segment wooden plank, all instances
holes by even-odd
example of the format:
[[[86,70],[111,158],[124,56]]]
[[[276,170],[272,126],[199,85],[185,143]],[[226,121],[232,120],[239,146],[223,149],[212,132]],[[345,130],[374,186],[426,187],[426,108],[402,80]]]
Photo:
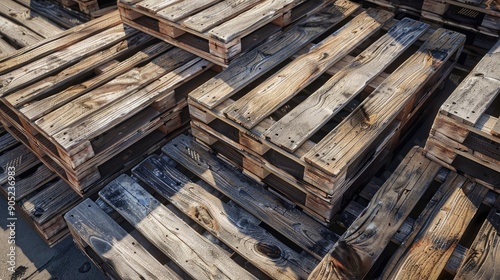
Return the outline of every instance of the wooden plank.
[[[282,12],[287,11],[305,1],[303,0],[266,0],[256,5],[250,9],[240,14],[236,17],[219,25],[208,31],[210,37],[222,42],[227,43],[244,36],[261,27],[281,15]]]
[[[40,14],[50,19],[56,23],[66,28],[71,28],[81,24],[88,20],[87,18],[83,16],[80,12],[75,11],[63,7],[57,3],[52,1],[46,0],[14,0],[17,2],[24,5],[24,6],[35,10]]]
[[[405,242],[408,246],[400,246],[393,256],[384,273],[383,279],[418,279],[421,277],[428,279],[437,279],[441,273],[452,253],[479,207],[487,192],[487,189],[460,176],[452,176],[451,184],[446,183],[442,186],[444,195],[436,204],[430,203],[430,209],[426,210],[416,222],[415,230],[419,233],[411,236]]]
[[[157,16],[158,16],[169,21],[175,22],[179,20],[189,16],[214,4],[221,0],[198,0],[196,1],[183,1],[169,6],[157,12]]]
[[[135,34],[137,32],[128,27],[119,24],[118,26],[110,28],[105,31],[74,44],[60,51],[53,53],[27,65],[0,76],[0,96],[3,96],[11,92],[41,79],[64,68],[73,64],[79,60],[91,55],[116,43]]]
[[[31,153],[29,149],[23,145],[19,146],[6,152],[0,156],[0,184],[6,184],[8,177],[8,173],[9,167],[14,167],[16,170],[16,174],[19,174],[28,169],[34,166],[38,162],[36,156],[32,153]]]
[[[170,142],[162,148],[163,152],[194,173],[213,187],[226,195],[241,206],[288,238],[319,259],[323,257],[338,238],[337,235],[302,212],[286,202],[274,197],[260,185],[249,179],[229,166],[221,162],[198,144],[194,142],[192,137],[181,135]]]
[[[81,198],[67,183],[62,180],[58,180],[42,191],[32,196],[22,200],[20,203],[23,210],[25,212],[38,224],[42,224],[59,214],[61,214],[73,204],[78,202]]]
[[[367,48],[326,82],[323,86],[289,112],[266,131],[264,135],[268,140],[289,151],[293,152],[317,131],[355,97],[361,92],[366,85],[377,76],[424,33],[429,25],[405,18],[392,28],[382,37]]]
[[[500,116],[499,116],[494,126],[491,131],[491,133],[493,136],[500,137]]]
[[[9,133],[5,133],[4,135],[0,136],[0,152],[2,152],[7,149],[17,144],[19,142]]]
[[[61,27],[53,23],[49,20],[41,17],[36,11],[25,7],[17,3],[12,0],[3,0],[0,4],[0,13],[5,17],[9,17],[15,20],[36,33],[44,38],[46,38],[57,34],[63,30]]]
[[[23,47],[39,42],[44,38],[39,35],[25,27],[21,25],[19,25],[12,21],[0,15],[0,34],[7,38],[18,46]]]
[[[210,29],[221,23],[233,18],[240,14],[240,13],[249,9],[258,3],[262,1],[262,0],[257,1],[253,0],[227,0],[218,3],[199,12],[182,21],[182,25],[186,27],[201,33],[205,32]]]
[[[420,48],[417,52],[408,59],[396,70],[338,126],[333,130],[304,156],[306,162],[333,176],[338,176],[345,171],[357,156],[370,146],[370,142],[378,137],[407,104],[408,100],[424,86],[454,53],[459,51],[465,40],[465,35],[443,29],[438,29]]]
[[[413,148],[383,186],[379,189],[365,209],[349,227],[309,277],[309,279],[360,279],[364,278],[403,223],[432,182],[441,167],[425,158],[422,149]]]
[[[456,276],[455,279],[500,279],[500,273],[497,267],[500,262],[500,202],[498,199],[494,208],[492,208],[477,235],[473,243],[468,251]]]
[[[15,52],[16,48],[4,40],[0,34],[0,61],[5,57],[9,55],[14,52]]]
[[[24,177],[16,181],[16,201],[21,201],[25,197],[42,187],[49,181],[55,178],[58,176],[54,173],[47,167],[43,164],[39,165],[34,173],[29,175],[28,177]]]
[[[133,174],[165,198],[175,206],[206,229],[231,248],[269,276],[275,279],[305,279],[316,265],[318,261],[310,255],[299,254],[289,248],[278,239],[267,233],[265,229],[259,226],[261,221],[233,202],[225,203],[198,184],[192,182],[182,173],[169,165],[165,159],[158,156],[151,156],[132,170]],[[272,248],[274,253],[266,252],[265,248]]]
[[[190,275],[194,279],[257,279],[224,254],[222,250],[200,235],[170,210],[149,194],[142,187],[130,180],[124,180],[125,174],[108,184],[98,195],[119,213],[153,244]]]
[[[164,266],[160,263],[134,238],[129,234],[107,215],[93,202],[89,198],[64,215],[70,229],[75,237],[82,240],[98,254],[103,262],[113,268],[117,275],[124,279],[181,279],[169,268]]]
[[[184,64],[184,65],[161,77],[154,82],[139,90],[132,94],[127,98],[121,99],[113,104],[113,106],[109,106],[76,122],[72,126],[62,130],[54,135],[53,138],[65,151],[69,151],[73,155],[72,149],[77,149],[74,151],[79,151],[78,147],[86,144],[88,140],[100,134],[133,115],[160,98],[163,94],[167,94],[180,85],[187,82],[194,77],[210,68],[212,64],[204,60],[197,58]]]
[[[500,63],[500,42],[499,40],[481,60],[453,92],[440,109],[440,113],[443,114],[468,125],[474,126],[499,93],[500,91],[500,71],[498,71]]]
[[[324,40],[316,48],[294,60],[267,80],[256,87],[251,91],[223,110],[227,118],[231,119],[249,129],[253,127],[275,110],[284,104],[328,69],[336,62],[346,55],[367,38],[382,27],[384,23],[392,18],[393,14],[380,10],[370,9],[362,13],[340,29]]]
[[[350,15],[360,6],[349,1],[338,1],[333,5],[323,10],[321,14],[316,14],[299,23],[278,37],[268,41],[259,47],[249,52],[245,55],[235,60],[228,68],[206,83],[190,93],[190,98],[208,108],[212,109],[252,82],[289,57],[316,38],[321,34]]]
[[[70,126],[77,121],[126,96],[166,74],[181,66],[194,58],[195,56],[181,49],[175,48],[162,54],[143,66],[134,68],[120,75],[101,86],[85,93],[73,100],[47,113],[35,122],[37,126],[50,136]],[[143,52],[139,52],[137,56],[141,56],[141,60],[145,60],[143,57],[149,58],[167,50],[171,47],[167,44],[161,43],[148,48]],[[63,95],[59,98],[69,99]],[[69,95],[74,98],[70,90]],[[137,60],[131,60],[137,64]],[[58,102],[55,104],[60,104],[64,102]]]
[[[114,67],[96,77],[87,79],[83,82],[61,91],[56,89],[68,83],[76,81],[84,75],[91,72],[96,68],[114,59],[119,56],[136,50],[153,40],[153,37],[140,33],[116,44],[109,48],[88,57],[52,76],[50,76],[40,81],[22,88],[5,97],[5,99],[12,107],[17,108],[30,121],[40,117],[66,101],[67,99],[57,97],[70,94],[74,98],[85,92],[92,90],[103,83],[115,76],[123,73],[131,67],[128,64],[142,56],[141,62],[150,57],[143,58],[150,48],[146,48],[130,57]],[[65,93],[71,92],[71,94]]]
[[[5,63],[0,64],[0,74],[15,69],[36,59],[50,54],[89,37],[120,23],[121,21],[118,13],[116,11],[115,13],[111,13],[98,19],[80,25],[62,32],[49,38],[43,40],[38,43],[17,51],[8,57],[0,60]]]
[[[142,0],[144,1],[137,2],[135,5],[139,8],[150,12],[155,13],[173,4],[184,1],[185,0],[160,0],[162,1],[156,0]]]

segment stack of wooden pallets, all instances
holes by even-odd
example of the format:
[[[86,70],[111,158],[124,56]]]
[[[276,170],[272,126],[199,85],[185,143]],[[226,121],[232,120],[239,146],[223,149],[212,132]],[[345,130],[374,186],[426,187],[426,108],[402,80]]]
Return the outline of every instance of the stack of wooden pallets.
[[[444,29],[426,32],[427,24],[407,19],[392,21],[392,13],[371,9],[362,12],[302,55],[292,57],[293,52],[309,37],[298,37],[307,23],[283,33],[282,37],[258,47],[237,60],[224,71],[189,94],[189,101],[193,134],[197,139],[241,166],[249,174],[270,185],[273,190],[296,203],[324,222],[328,222],[339,209],[345,196],[349,196],[361,180],[371,177],[383,164],[385,156],[392,151],[404,133],[416,118],[442,80],[447,76],[460,52],[465,39],[463,35]],[[387,32],[383,26],[391,26]]]
[[[245,176],[199,144],[191,136],[181,135],[162,148],[163,154],[150,157],[134,168],[132,177],[126,175],[120,176],[99,192],[99,198],[94,201],[88,199],[67,213],[65,217],[76,243],[107,275],[118,279],[126,277],[150,279],[189,279],[359,279],[364,278],[433,279],[456,276],[460,279],[475,279],[479,274],[491,280],[498,276],[494,266],[499,260],[499,201],[495,193],[427,159],[420,148],[414,148],[386,181],[374,180],[363,188],[358,197],[343,210],[334,227],[325,227],[307,215],[300,209],[274,196],[260,184]]]
[[[500,71],[500,40],[468,75],[455,90],[442,106],[436,118],[425,148],[429,156],[451,169],[458,170],[475,178],[485,185],[498,191],[500,190]]]
[[[275,36],[285,27],[296,21],[317,11],[321,11],[326,5],[335,1],[329,0],[314,0],[310,1],[298,0],[284,0],[280,1],[270,0],[248,0],[230,1],[206,0],[202,1],[174,0],[165,1],[161,0],[119,0],[118,4],[124,23],[162,39],[169,43],[187,50],[197,55],[215,63],[226,66],[234,59],[270,37]]]
[[[489,35],[492,35],[498,37],[500,29],[500,2],[496,0],[424,0],[422,8],[422,17],[428,19],[449,25],[476,31]]]

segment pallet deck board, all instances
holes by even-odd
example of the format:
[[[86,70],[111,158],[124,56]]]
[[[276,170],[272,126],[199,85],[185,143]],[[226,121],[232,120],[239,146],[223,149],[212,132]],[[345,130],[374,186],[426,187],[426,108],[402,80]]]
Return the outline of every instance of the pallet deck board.
[[[17,24],[4,16],[0,15],[0,32],[2,35],[16,43],[18,46],[23,47],[36,43],[40,41],[44,38],[40,35],[21,25]]]
[[[343,56],[347,54],[363,41],[366,37],[380,29],[385,22],[392,18],[393,14],[379,10],[367,10],[326,39],[316,48],[307,54],[299,57],[287,66],[231,105],[225,108],[223,112],[226,117],[238,123],[244,127],[250,129],[291,98],[329,68]],[[334,49],[330,46],[336,46]]]
[[[372,198],[370,203],[350,226],[329,252],[308,279],[361,279],[366,275],[376,260],[380,256],[392,237],[396,233],[437,174],[440,168],[438,164],[432,162],[424,157],[422,150],[413,149],[405,158],[398,168]]]
[[[289,279],[306,278],[318,261],[310,256],[300,255],[289,248],[279,240],[267,233],[265,229],[259,226],[260,220],[233,202],[223,203],[214,195],[210,193],[198,184],[193,182],[179,171],[169,165],[168,161],[158,156],[151,156],[132,170],[134,175],[165,198],[188,216],[216,235],[219,239],[241,255],[262,271],[271,277]],[[265,259],[266,253],[264,248],[274,248],[274,251],[280,251],[279,255],[268,252],[269,256]]]
[[[126,219],[159,249],[172,259],[189,274],[196,279],[255,279],[236,264],[219,249],[200,236],[168,209],[138,185],[130,180],[119,180],[124,178],[120,177],[99,192],[100,197],[111,206]]]
[[[382,37],[366,49],[338,72],[325,84],[267,130],[263,135],[270,141],[279,146],[293,152],[333,116],[353,99],[364,87],[371,80],[377,76],[402,52],[423,34],[429,25],[404,18],[399,24],[393,27]]]
[[[115,268],[115,272],[120,276],[125,278],[130,277],[149,279],[160,279],[165,276],[171,279],[180,279],[171,269],[162,265],[141,246],[139,242],[124,230],[113,220],[109,217],[93,202],[89,198],[65,215],[65,218],[71,230],[77,232],[80,237],[111,266]]]
[[[315,38],[325,31],[350,15],[360,7],[350,2],[343,2],[342,0],[320,14],[313,15],[276,38],[251,51],[244,56],[236,60],[227,69],[216,76],[208,83],[206,83],[190,93],[190,100],[193,100],[211,109],[220,104],[241,89],[257,79],[278,64],[309,43]]]
[[[300,244],[310,253],[321,258],[326,254],[328,249],[336,240],[338,236],[329,231],[327,228],[314,221],[303,213],[294,209],[287,202],[278,200],[267,194],[263,188],[242,175],[236,172],[228,166],[226,166],[218,161],[191,138],[184,136],[179,136],[161,149],[164,153],[178,161],[191,171],[205,180],[215,188],[226,194],[233,199],[240,205],[267,223],[271,224],[286,236]],[[233,182],[239,182],[236,189]]]

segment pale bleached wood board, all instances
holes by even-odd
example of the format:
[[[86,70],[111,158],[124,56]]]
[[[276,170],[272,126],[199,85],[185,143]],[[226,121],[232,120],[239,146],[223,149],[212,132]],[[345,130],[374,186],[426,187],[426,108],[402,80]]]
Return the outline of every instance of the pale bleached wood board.
[[[500,41],[498,41],[459,85],[441,107],[440,113],[450,117],[458,121],[471,126],[475,125],[483,114],[500,92]]]
[[[347,54],[371,35],[382,27],[384,23],[392,18],[394,14],[381,10],[369,9],[356,17],[340,29],[324,40],[314,49],[292,61],[279,71],[228,107],[223,110],[226,117],[249,129],[253,127],[270,114],[289,100]]]
[[[128,4],[134,4],[139,8],[148,11],[152,13],[155,13],[159,11],[164,8],[176,3],[185,2],[189,2],[186,0],[145,0],[141,1],[131,0],[134,2],[120,0],[122,1],[121,2]]]
[[[474,241],[467,253],[457,274],[455,279],[473,279],[477,280],[496,279],[500,279],[500,272],[498,266],[500,262],[500,199],[489,213]]]
[[[58,102],[63,105],[45,114],[39,119],[35,121],[36,125],[48,135],[51,136],[60,131],[70,126],[77,121],[120,99],[125,98],[131,93],[152,82],[194,58],[194,55],[177,48],[167,51],[170,47],[168,44],[160,43],[145,50],[142,54],[147,57],[153,57],[159,53],[165,52],[146,64],[140,67],[134,67],[122,74],[117,76],[106,83],[94,89],[67,103]],[[70,97],[63,97],[60,98],[69,99]],[[126,66],[133,66],[133,63]],[[73,96],[70,91],[70,96]]]
[[[44,38],[47,38],[55,35],[64,30],[63,28],[42,17],[35,11],[25,7],[17,3],[12,0],[3,0],[0,4],[0,12],[3,16],[12,18],[13,20],[17,21],[23,25],[36,33]]]
[[[393,27],[382,37],[372,44],[331,78],[319,89],[289,112],[263,134],[270,141],[286,150],[293,152],[355,97],[377,76],[423,34],[429,26],[425,24],[405,18]]]
[[[76,89],[72,87],[61,90],[57,90],[61,85],[68,84],[80,78],[84,75],[94,70],[101,65],[113,60],[117,57],[134,51],[142,47],[153,39],[152,37],[143,33],[141,33],[122,41],[106,49],[80,61],[73,65],[68,67],[54,75],[45,78],[40,81],[22,88],[5,97],[5,101],[13,108],[18,108],[25,118],[31,121],[40,117],[48,111],[62,103],[61,99],[56,98],[66,91],[73,91],[72,98],[77,98]],[[102,73],[98,77],[87,80],[78,84],[84,91],[90,91],[108,79],[126,71],[128,68],[124,67],[125,61],[121,64]],[[130,61],[130,57],[126,61]]]
[[[0,76],[0,96],[3,96],[18,89],[42,79],[47,76],[56,73],[62,69],[75,63],[82,59],[125,39],[132,36],[137,32],[130,28],[122,25],[118,25],[109,29],[72,45],[60,51],[58,51],[10,72]]]
[[[0,15],[0,34],[8,39],[14,43],[19,47],[25,47],[36,43],[40,41],[45,38],[40,35],[21,25],[14,22],[8,18],[4,17],[5,16]]]
[[[132,170],[134,175],[168,200],[185,214],[197,222],[231,248],[269,276],[275,279],[281,278],[286,279],[306,279],[318,261],[309,255],[299,254],[289,248],[278,239],[274,237],[259,225],[261,221],[233,202],[225,203],[198,184],[192,182],[182,173],[169,165],[167,160],[158,156],[151,156]],[[270,249],[266,255],[265,247]]]
[[[305,161],[326,173],[336,177],[345,172],[354,159],[366,149],[373,140],[377,138],[407,104],[411,98],[415,94],[444,66],[446,61],[462,47],[466,37],[459,33],[439,28],[415,53],[402,64],[341,123],[304,156]]]
[[[16,51],[7,57],[0,59],[1,62],[3,62],[0,66],[0,74],[16,69],[38,58],[49,55],[51,53],[55,52],[95,34],[100,32],[120,23],[121,21],[118,12],[113,12],[92,21],[79,25],[27,47]]]
[[[441,166],[425,158],[422,149],[413,148],[396,170],[370,201],[370,203],[349,227],[309,277],[309,279],[362,279],[366,275],[405,220],[434,179]]]
[[[233,18],[257,4],[263,0],[254,1],[256,0],[226,0],[218,3],[197,13],[190,16],[184,20],[183,20],[181,24],[186,27],[201,33],[203,33],[212,28],[223,22]]]
[[[210,62],[197,58],[188,62],[169,73],[159,78],[154,82],[131,94],[126,98],[121,99],[110,106],[106,107],[75,122],[72,126],[62,130],[54,135],[53,139],[66,151],[73,155],[72,150],[79,151],[78,147],[86,145],[90,139],[104,132],[148,106],[156,100],[162,97],[162,95],[167,94],[177,87],[187,82],[212,66]]]
[[[195,13],[219,2],[219,0],[199,0],[195,1],[183,1],[179,3],[176,3],[161,10],[157,12],[157,16],[168,21],[175,22],[182,19],[194,14]]]
[[[113,268],[115,273],[124,279],[181,279],[169,268],[164,266],[160,263],[134,238],[122,228],[104,212],[90,199],[86,200],[68,212],[64,217],[72,233],[76,238],[80,239],[97,253],[103,262]]]
[[[240,38],[247,35],[275,19],[283,13],[304,2],[304,0],[267,0],[260,3],[248,10],[240,14],[236,17],[219,25],[208,31],[209,36],[224,43],[228,43],[235,39]]]
[[[316,38],[321,34],[350,15],[360,6],[349,1],[337,1],[334,5],[324,9],[321,14],[313,15],[298,23],[278,37],[268,41],[245,55],[235,60],[228,68],[206,83],[193,91],[189,95],[192,100],[210,109],[212,109],[252,82],[289,57]]]
[[[383,279],[418,279],[422,277],[428,279],[437,279],[441,273],[452,253],[479,207],[488,190],[480,185],[472,182],[461,176],[454,174],[441,188],[438,195],[443,195],[436,204],[430,203],[424,212],[419,218],[415,229],[418,233],[410,236],[405,242],[407,245],[399,247],[393,255],[384,272]]]
[[[221,162],[195,142],[192,137],[181,135],[170,142],[161,149],[164,153],[178,162],[212,186],[226,195],[238,204],[291,240],[308,252],[319,258],[323,257],[338,238],[336,234],[307,215],[286,202],[274,197],[264,188],[233,168],[226,165]]]
[[[200,235],[180,218],[157,200],[136,183],[130,180],[124,180],[127,175],[122,175],[109,184],[98,193],[100,197],[131,224],[157,248],[165,254],[194,279],[257,279],[233,261],[218,247]]]
[[[16,50],[17,49],[10,44],[0,35],[0,62],[1,62],[3,58],[15,52]]]

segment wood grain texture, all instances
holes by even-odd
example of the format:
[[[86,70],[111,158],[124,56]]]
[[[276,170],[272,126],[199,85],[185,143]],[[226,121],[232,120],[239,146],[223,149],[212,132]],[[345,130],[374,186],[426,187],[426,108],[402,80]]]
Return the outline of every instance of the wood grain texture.
[[[316,48],[292,61],[282,69],[224,110],[224,114],[230,119],[240,124],[244,127],[250,129],[278,108],[284,104],[328,69],[336,62],[346,55],[367,38],[382,27],[384,23],[392,18],[393,14],[380,10],[369,9],[356,17],[354,19],[320,43]]]
[[[244,11],[252,7],[263,0],[254,1],[256,0],[225,0],[227,1],[222,1],[195,14],[188,17],[187,19],[183,20],[181,24],[186,27],[196,31],[202,33],[227,20],[235,17]]]
[[[392,28],[383,36],[371,45],[333,76],[325,84],[283,117],[264,133],[265,137],[273,143],[289,151],[293,152],[317,131],[355,97],[378,75],[403,52],[419,38],[427,29],[429,25],[405,18]]]
[[[500,279],[500,272],[498,266],[500,262],[500,200],[497,200],[496,205],[492,208],[483,224],[474,241],[467,253],[457,274],[455,279],[478,279],[476,280],[496,279]]]
[[[265,189],[231,167],[222,163],[205,150],[190,137],[181,135],[163,147],[162,151],[208,183],[213,187],[226,195],[248,211],[269,225],[307,251],[318,258],[322,258],[337,239],[337,235],[302,212],[286,202],[274,197]]]
[[[366,275],[392,238],[401,226],[416,204],[427,189],[440,169],[439,165],[425,158],[421,149],[414,148],[407,156],[387,181],[377,192],[371,200],[369,204],[351,225],[311,274],[309,279],[362,279]]]
[[[35,172],[26,177],[24,175],[22,179],[16,179],[16,201],[19,201],[31,193],[44,186],[46,182],[47,182],[57,177],[58,176],[47,167],[43,163],[35,170]]]
[[[133,0],[138,3],[134,4],[140,9],[142,9],[150,12],[155,13],[173,4],[181,2],[187,2],[184,0],[149,0],[137,1]]]
[[[59,4],[55,2],[46,0],[14,0],[17,2],[36,11],[46,17],[49,18],[56,23],[66,28],[74,27],[83,23],[89,20],[82,13],[66,8]]]
[[[216,3],[220,0],[198,0],[196,1],[185,1],[174,4],[163,9],[157,12],[157,16],[158,16],[169,21],[175,22],[179,20],[187,17]]]
[[[220,247],[217,247],[208,240],[200,235],[180,218],[148,193],[140,186],[132,180],[126,180],[127,175],[122,175],[109,184],[98,193],[100,197],[131,224],[154,245],[177,264],[194,279],[257,279],[224,254]]]
[[[495,99],[500,92],[500,42],[499,40],[481,60],[460,84],[446,101],[440,109],[440,113],[450,117],[460,122],[473,126],[476,124],[485,111]]]
[[[198,184],[192,182],[182,173],[169,165],[167,160],[158,156],[151,156],[133,169],[132,173],[160,194],[184,213],[197,222],[231,248],[269,276],[275,279],[306,279],[318,261],[310,255],[298,254],[269,233],[259,225],[261,221],[233,202],[225,203]],[[268,253],[264,248],[272,248]]]
[[[465,35],[443,29],[439,29],[420,47],[421,48],[400,66],[345,119],[304,156],[305,161],[328,174],[338,176],[345,171],[358,155],[362,154],[372,141],[377,138],[407,104],[411,99],[426,83],[463,44],[465,39]]]
[[[335,4],[326,8],[320,13],[311,16],[293,26],[290,30],[286,31],[281,35],[267,42],[237,59],[224,71],[201,86],[190,93],[190,98],[208,108],[212,109],[237,92],[266,73],[274,67],[289,57],[316,38],[321,34],[351,14],[360,6],[349,1],[336,1]]]
[[[409,237],[405,242],[408,246],[400,246],[387,266],[383,277],[387,277],[391,279],[437,279],[441,273],[452,253],[479,207],[488,190],[482,186],[472,182],[461,176],[457,175],[442,186],[442,196],[437,203],[431,203],[416,222],[415,229],[418,233]]]
[[[24,47],[41,41],[44,37],[34,32],[27,28],[12,21],[6,17],[0,15],[0,34],[7,38],[13,42],[19,47]]]
[[[20,145],[8,151],[3,153],[0,157],[0,184],[4,184],[7,183],[8,177],[8,173],[9,167],[13,167],[16,169],[16,173],[19,174],[34,166],[38,163],[37,157],[24,145]]]
[[[80,60],[112,45],[124,39],[133,35],[137,32],[128,27],[122,25],[110,28],[96,35],[88,38],[72,45],[60,51],[53,53],[42,58],[27,65],[0,76],[0,97],[29,84],[35,82],[68,66]]]
[[[123,229],[102,210],[90,199],[86,200],[68,212],[64,217],[72,233],[89,246],[99,255],[102,261],[111,267],[117,275],[124,279],[182,279],[177,274],[157,261],[140,243]]]
[[[16,48],[12,46],[12,45],[5,41],[5,40],[0,34],[0,61],[4,58],[13,53],[16,51]]]
[[[64,150],[69,151],[73,149],[78,150],[78,146],[84,144],[90,139],[108,130],[151,104],[164,94],[167,94],[177,87],[189,81],[190,79],[207,70],[212,64],[204,60],[197,58],[188,62],[156,80],[156,81],[129,95],[129,97],[121,99],[110,106],[106,107],[75,122],[72,126],[62,130],[54,135],[53,137]]]
[[[70,100],[78,97],[82,93],[91,90],[115,76],[120,74],[129,69],[126,65],[131,60],[136,59],[141,53],[146,53],[149,48],[144,49],[122,62],[122,63],[94,78],[90,78],[81,83],[77,83],[80,77],[91,72],[100,65],[104,64],[120,56],[136,50],[154,39],[150,36],[142,33],[117,43],[109,48],[88,57],[52,76],[46,77],[40,81],[22,88],[5,97],[5,100],[13,107],[18,109],[28,120],[33,121],[68,100],[67,98],[57,98],[62,95],[68,96],[67,91],[72,92]],[[66,89],[60,90],[61,86],[72,82],[78,84]],[[76,88],[80,89],[77,92]]]
[[[97,111],[106,106],[126,97],[135,91],[177,68],[183,65],[195,57],[182,49],[175,48],[160,55],[141,67],[135,67],[100,86],[86,93],[67,103],[46,114],[35,122],[37,126],[49,135],[53,135],[58,132],[70,126],[77,121]],[[143,60],[145,60],[169,49],[168,45],[160,43],[160,44],[147,49],[143,52],[136,53],[139,59],[131,61],[137,63]],[[48,102],[62,104],[52,99]],[[74,99],[74,95],[70,90],[69,95]],[[63,94],[60,98],[68,99]],[[117,67],[113,69],[121,69]]]

